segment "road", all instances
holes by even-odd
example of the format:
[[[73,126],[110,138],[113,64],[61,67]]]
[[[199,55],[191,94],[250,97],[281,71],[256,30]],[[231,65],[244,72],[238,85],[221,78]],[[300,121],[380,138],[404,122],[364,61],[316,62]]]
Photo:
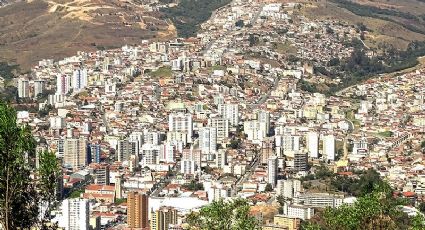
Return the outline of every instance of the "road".
[[[249,167],[246,171],[244,175],[238,179],[235,185],[237,187],[241,185],[247,181],[252,175],[255,170],[258,166],[258,165],[261,161],[261,154],[257,154],[256,156],[249,166]]]

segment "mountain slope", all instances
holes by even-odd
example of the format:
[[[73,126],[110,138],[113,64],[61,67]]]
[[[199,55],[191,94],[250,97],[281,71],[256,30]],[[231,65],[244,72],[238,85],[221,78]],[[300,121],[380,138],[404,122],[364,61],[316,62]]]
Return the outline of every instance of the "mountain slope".
[[[23,69],[27,69],[38,60],[45,58],[58,58],[74,54],[79,50],[94,50],[121,46],[127,44],[137,44],[146,39],[155,38],[162,39],[174,37],[176,33],[174,26],[167,24],[165,20],[160,20],[155,13],[149,12],[135,2],[127,1],[117,1],[113,0],[105,1],[96,0],[54,1],[33,0],[28,2],[17,2],[0,8],[0,58],[10,62],[17,62]]]

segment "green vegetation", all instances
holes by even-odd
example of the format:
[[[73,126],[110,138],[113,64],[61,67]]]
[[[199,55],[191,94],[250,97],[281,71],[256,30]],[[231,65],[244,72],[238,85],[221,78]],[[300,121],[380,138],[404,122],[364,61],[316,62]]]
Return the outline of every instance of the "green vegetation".
[[[203,190],[204,188],[202,183],[199,183],[193,180],[190,183],[182,185],[182,189],[183,188],[190,191],[194,191]]]
[[[35,171],[27,159],[27,157],[31,159],[35,158],[35,149],[36,143],[31,134],[29,127],[18,126],[16,122],[17,118],[16,111],[9,105],[0,102],[0,203],[0,228],[7,230],[16,229],[29,229],[36,228],[45,229],[41,226],[50,219],[49,211],[53,207],[55,198],[54,196],[55,192],[57,177],[61,175],[59,171],[59,166],[53,153],[41,153],[37,180],[32,179],[31,174]],[[39,207],[40,202],[47,205],[47,212],[41,213]],[[39,214],[44,217],[42,220],[38,219]]]
[[[167,66],[162,66],[164,67],[161,67],[155,71],[154,71],[148,74],[151,76],[154,77],[163,77],[168,78],[172,76],[172,72],[171,67]]]
[[[382,229],[390,230],[403,229],[424,229],[424,219],[422,215],[412,218],[409,217],[399,209],[399,205],[406,205],[406,200],[393,197],[393,192],[389,185],[385,183],[377,185],[374,185],[371,192],[363,195],[352,205],[345,204],[337,208],[328,208],[322,213],[311,220],[303,224],[302,229],[333,230],[352,230],[361,229],[365,230]]]
[[[425,41],[416,41],[409,44],[407,50],[403,51],[396,50],[392,47],[385,47],[383,55],[370,57],[366,55],[363,45],[356,47],[351,56],[345,60],[340,60],[340,65],[329,68],[321,67],[316,67],[315,71],[323,75],[333,78],[339,77],[343,81],[339,84],[330,85],[328,89],[325,92],[320,90],[312,84],[300,81],[300,88],[310,92],[334,93],[340,90],[371,78],[379,74],[390,73],[396,72],[416,66],[418,63],[417,57],[425,56]]]
[[[216,201],[209,205],[202,208],[199,213],[197,212],[192,212],[187,218],[187,222],[191,228],[189,229],[208,230],[257,230],[261,229],[258,222],[254,217],[250,216],[249,211],[250,207],[246,200],[242,199],[237,199],[235,200],[226,202],[222,200]]]
[[[419,33],[425,34],[424,28],[419,28],[414,24],[415,22],[421,26],[420,21],[416,16],[410,13],[396,10],[377,7],[366,5],[359,4],[352,1],[346,0],[330,0],[335,3],[339,6],[346,9],[359,16],[366,17],[370,17],[390,21],[394,23],[398,24],[411,31]],[[405,20],[399,20],[403,18]]]
[[[166,17],[171,19],[176,27],[178,31],[178,35],[182,37],[189,37],[196,36],[196,34],[199,29],[201,24],[209,19],[213,11],[217,9],[230,3],[230,0],[181,0],[179,4],[175,7],[169,8],[161,8],[161,12],[165,14]]]
[[[389,138],[387,137],[392,137],[393,136],[393,132],[391,131],[386,131],[378,133],[379,136]]]
[[[84,190],[80,189],[81,190],[76,190],[71,193],[68,198],[72,198],[71,199],[75,198],[79,198],[82,196],[80,195],[84,193]]]
[[[128,200],[125,198],[118,198],[116,199],[115,200],[115,204],[118,205],[126,202]]]
[[[13,79],[15,75],[14,72],[19,70],[19,66],[17,65],[9,65],[8,63],[4,62],[0,62],[0,77],[2,77],[6,80],[8,80]]]
[[[383,186],[387,183],[382,180],[379,174],[374,169],[370,169],[366,171],[357,172],[360,173],[360,177],[358,178],[343,176],[339,175],[331,179],[331,185],[338,191],[345,192],[351,195],[356,196],[363,196],[372,192],[373,192],[374,186]]]
[[[425,148],[425,141],[422,141],[421,144],[421,148]]]

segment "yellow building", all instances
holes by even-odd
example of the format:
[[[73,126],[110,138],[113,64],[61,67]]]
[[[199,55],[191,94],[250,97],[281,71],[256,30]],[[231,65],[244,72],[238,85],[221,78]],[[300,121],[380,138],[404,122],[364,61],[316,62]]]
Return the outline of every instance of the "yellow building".
[[[152,213],[151,218],[152,216],[151,223],[151,230],[168,230],[170,224],[171,225],[177,224],[177,210],[171,207],[161,207],[161,208],[153,212]]]
[[[282,215],[275,215],[274,218],[274,225],[272,226],[277,227],[275,226],[287,228],[289,230],[298,230],[300,227],[300,219],[294,218],[290,218],[286,216]],[[275,229],[280,229],[278,228],[272,228]]]

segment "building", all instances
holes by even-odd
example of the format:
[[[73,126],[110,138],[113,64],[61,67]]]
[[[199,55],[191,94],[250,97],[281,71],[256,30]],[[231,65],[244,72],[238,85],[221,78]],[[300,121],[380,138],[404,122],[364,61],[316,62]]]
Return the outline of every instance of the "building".
[[[301,221],[299,220],[301,219],[294,218],[290,218],[283,215],[276,215],[274,218],[274,224],[280,226],[287,227],[288,229],[289,230],[296,230],[300,228]]]
[[[127,224],[129,228],[147,228],[149,223],[148,222],[148,197],[146,194],[142,194],[137,192],[129,192],[127,195]]]
[[[121,162],[129,160],[131,155],[135,155],[138,154],[137,151],[138,147],[138,143],[136,142],[129,141],[128,139],[124,139],[126,140],[122,140],[118,141],[117,150],[117,160]]]
[[[218,111],[220,115],[224,118],[229,120],[229,124],[234,127],[238,126],[239,122],[239,108],[238,104],[219,104],[218,107]]]
[[[216,167],[221,169],[225,166],[227,165],[227,153],[226,149],[219,149],[216,154],[216,158],[215,159],[216,163]]]
[[[334,161],[335,159],[335,137],[332,135],[327,135],[323,137],[323,157],[327,159],[326,160]]]
[[[88,164],[87,143],[86,139],[83,137],[79,137],[81,138],[66,138],[64,141],[64,153],[63,164],[67,167],[74,169],[81,169],[83,168]]]
[[[45,81],[43,80],[34,80],[34,98],[36,98],[40,95],[38,94],[42,94],[44,90]]]
[[[78,69],[74,71],[72,78],[72,86],[75,92],[81,91],[83,89],[87,86],[88,82],[87,69]]]
[[[56,94],[59,95],[63,95],[67,94],[70,90],[70,77],[66,75],[57,75],[57,80],[56,84],[57,84],[56,90]]]
[[[277,177],[278,169],[278,161],[277,156],[271,156],[268,160],[268,167],[267,182],[271,184],[273,188],[276,186]]]
[[[310,158],[318,158],[319,156],[319,136],[317,132],[309,132],[307,135],[307,141],[306,139],[307,144],[307,148],[309,155]]]
[[[18,81],[18,97],[21,98],[28,98],[29,96],[29,81],[27,79],[19,78]]]
[[[311,207],[320,208],[327,208],[325,207],[337,208],[343,204],[344,202],[344,195],[340,194],[318,193],[303,193],[305,194],[300,194],[295,200],[295,202],[300,203],[311,206]]]
[[[101,159],[101,148],[100,144],[96,143],[92,144],[90,144],[90,148],[91,162],[96,163],[100,163]]]
[[[114,186],[116,199],[122,199],[122,190],[121,179],[121,175],[116,175],[115,180],[115,184]]]
[[[169,127],[168,127],[170,132],[180,132],[186,134],[188,143],[192,143],[193,129],[192,119],[192,115],[190,114],[178,113],[174,113],[169,115]]]
[[[217,132],[217,142],[220,142],[229,137],[229,120],[222,118],[215,117],[208,120],[208,126],[211,127],[216,128]]]
[[[96,184],[109,185],[110,181],[110,174],[109,165],[107,164],[102,164],[100,165],[95,170],[95,182]]]
[[[299,152],[295,152],[294,157],[294,165],[293,170],[296,172],[307,171],[308,163],[308,155],[307,153]]]
[[[266,111],[262,111],[262,110],[257,112],[257,120],[260,122],[265,124],[266,134],[268,135],[270,132],[270,113]]]
[[[152,212],[151,217],[152,215],[151,224],[151,230],[168,230],[170,225],[174,225],[177,224],[177,210],[171,207],[161,207],[157,210]]]
[[[62,213],[62,217],[59,221],[58,225],[66,230],[88,230],[90,225],[89,224],[89,205],[88,200],[84,199],[76,198],[78,199],[67,199],[63,201],[61,209]]]
[[[314,210],[312,207],[301,205],[289,205],[285,204],[283,208],[283,214],[290,218],[295,218],[303,220],[307,220],[312,218],[314,215]]]
[[[199,129],[199,147],[201,150],[203,154],[211,154],[216,152],[217,150],[217,128],[211,127],[204,127]]]

